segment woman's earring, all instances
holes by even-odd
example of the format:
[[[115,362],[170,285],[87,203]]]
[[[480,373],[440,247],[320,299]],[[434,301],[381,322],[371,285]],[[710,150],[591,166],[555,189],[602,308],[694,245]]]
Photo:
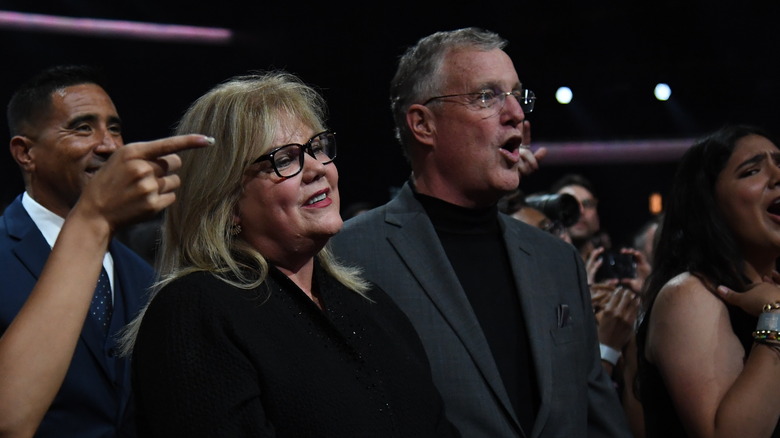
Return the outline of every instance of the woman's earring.
[[[235,224],[231,227],[230,234],[233,236],[235,236],[241,233],[242,232],[242,228],[240,224]]]

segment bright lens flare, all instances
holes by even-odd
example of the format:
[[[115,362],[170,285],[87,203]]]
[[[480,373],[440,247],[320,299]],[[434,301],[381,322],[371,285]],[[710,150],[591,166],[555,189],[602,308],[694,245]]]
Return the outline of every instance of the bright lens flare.
[[[671,94],[671,89],[669,85],[665,83],[660,83],[656,85],[654,91],[654,95],[658,101],[666,101],[670,98]]]
[[[573,95],[572,90],[568,87],[563,86],[557,89],[555,96],[557,101],[561,104],[568,104],[572,101]]]

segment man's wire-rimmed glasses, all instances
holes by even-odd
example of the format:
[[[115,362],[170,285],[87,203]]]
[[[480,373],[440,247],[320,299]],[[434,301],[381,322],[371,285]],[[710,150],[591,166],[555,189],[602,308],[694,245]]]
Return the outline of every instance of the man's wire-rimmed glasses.
[[[274,149],[270,152],[257,158],[252,164],[264,161],[268,161],[271,163],[273,170],[279,177],[288,178],[295,176],[302,171],[304,164],[304,152],[323,164],[329,164],[335,159],[337,150],[335,132],[327,130],[314,135],[304,144],[300,144],[294,143],[281,146]]]
[[[441,99],[460,97],[467,97],[471,98],[464,104],[475,109],[486,109],[495,108],[498,112],[504,107],[507,97],[511,95],[515,97],[520,105],[524,113],[530,113],[533,111],[536,98],[533,91],[526,89],[513,90],[506,92],[488,89],[477,92],[446,95],[431,97],[422,104],[427,106],[430,102]]]

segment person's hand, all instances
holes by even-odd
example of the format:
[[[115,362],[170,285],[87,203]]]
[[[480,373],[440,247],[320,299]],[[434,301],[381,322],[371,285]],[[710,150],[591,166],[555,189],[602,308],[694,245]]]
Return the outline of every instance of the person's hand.
[[[619,251],[623,254],[628,254],[632,256],[636,267],[636,274],[634,278],[626,278],[620,279],[620,284],[630,288],[634,292],[638,294],[642,291],[643,286],[646,279],[649,275],[651,271],[651,266],[646,257],[642,252],[632,248],[623,248]]]
[[[180,178],[175,172],[181,167],[181,160],[175,153],[187,149],[206,146],[213,143],[213,139],[200,135],[192,134],[172,137],[152,141],[129,144],[116,150],[85,187],[81,196],[73,210],[79,214],[105,221],[112,232],[123,225],[150,218],[175,201],[175,191],[180,185]]]
[[[522,144],[519,151],[520,155],[520,159],[518,166],[521,178],[533,174],[539,167],[539,163],[547,154],[547,148],[542,147],[534,151],[531,150],[531,133],[530,122],[525,119],[522,123]]]
[[[596,318],[598,325],[598,334],[599,342],[609,346],[617,350],[621,350],[630,340],[634,334],[635,325],[640,305],[640,301],[639,296],[629,289],[618,285],[608,297],[603,306],[602,310],[596,313]]]
[[[746,291],[741,293],[735,291],[723,285],[718,286],[716,289],[717,294],[726,303],[743,309],[747,313],[756,316],[760,315],[763,310],[763,306],[767,304],[780,302],[780,275],[775,270],[771,276],[764,277],[763,281],[750,285]]]
[[[595,276],[597,272],[603,261],[600,256],[605,251],[605,247],[598,247],[590,251],[586,260],[585,265],[587,276],[587,281],[589,285],[595,284]]]
[[[600,312],[606,304],[617,286],[617,279],[609,279],[603,282],[590,285],[589,289],[590,289],[591,300],[594,313]]]

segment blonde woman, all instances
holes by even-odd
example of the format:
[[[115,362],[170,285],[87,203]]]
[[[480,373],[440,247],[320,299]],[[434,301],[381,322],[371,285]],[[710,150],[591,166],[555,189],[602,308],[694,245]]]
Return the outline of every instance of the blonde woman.
[[[324,247],[341,226],[335,134],[324,127],[325,105],[318,93],[291,74],[277,72],[235,78],[212,89],[189,107],[176,132],[196,132],[215,137],[213,148],[182,154],[181,186],[177,202],[166,214],[159,266],[161,281],[144,315],[127,331],[126,346],[132,348],[139,435],[147,437],[242,437],[448,436],[457,435],[443,415],[441,400],[433,385],[425,352],[409,321],[384,293],[361,279],[357,271],[340,265]]]

